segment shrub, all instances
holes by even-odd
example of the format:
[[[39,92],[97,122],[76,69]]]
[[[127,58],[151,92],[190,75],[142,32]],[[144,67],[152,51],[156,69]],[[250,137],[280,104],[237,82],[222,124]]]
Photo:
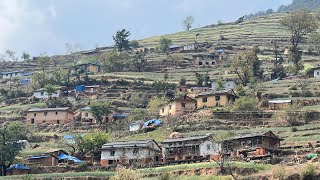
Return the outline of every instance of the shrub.
[[[304,112],[303,117],[304,121],[307,123],[311,121],[316,119],[316,117],[315,112]]]
[[[170,174],[168,173],[161,173],[159,177],[158,176],[158,180],[171,180],[172,178]]]
[[[237,99],[236,100],[233,106],[232,107],[232,111],[253,111],[257,110],[256,106],[256,102],[255,98],[246,96],[242,96],[244,97],[241,97]]]
[[[291,90],[297,90],[297,87],[296,86],[292,86],[288,89]]]
[[[129,168],[130,169],[127,169],[123,167],[119,168],[118,168],[116,172],[116,175],[111,178],[111,180],[138,180],[142,179],[142,174],[140,172]]]
[[[308,165],[306,166],[308,167],[306,167],[304,172],[302,172],[302,179],[305,180],[313,180],[317,179],[315,177],[316,171],[314,170],[316,170],[314,165],[310,164]]]
[[[313,97],[314,96],[312,92],[308,90],[307,90],[301,94],[303,95],[301,96],[306,97]]]
[[[292,127],[291,131],[293,132],[297,132],[298,131],[297,127]]]

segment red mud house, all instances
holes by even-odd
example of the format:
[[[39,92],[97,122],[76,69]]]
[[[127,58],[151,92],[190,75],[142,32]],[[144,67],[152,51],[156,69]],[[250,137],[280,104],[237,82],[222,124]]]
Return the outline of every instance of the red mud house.
[[[277,155],[281,152],[280,147],[280,143],[283,139],[280,138],[276,136],[273,132],[269,131],[267,132],[246,134],[234,137],[223,141],[222,143],[222,147],[223,153],[232,157],[242,157],[255,158],[268,156],[273,155]]]
[[[163,162],[166,163],[184,162],[190,161],[209,160],[211,155],[213,155],[218,152],[219,152],[219,149],[216,149],[216,145],[214,144],[212,140],[212,136],[210,134],[206,134],[208,135],[189,137],[184,138],[168,139],[166,140],[161,143],[162,144]]]
[[[27,123],[32,124],[39,124],[43,123],[52,124],[67,124],[73,121],[74,119],[74,114],[70,109],[69,107],[63,107],[59,108],[51,108],[35,109],[31,109],[27,111]]]
[[[142,165],[147,165],[151,163],[155,163],[156,164],[160,162],[161,149],[157,143],[153,140],[144,140],[142,141],[136,141],[120,142],[108,143],[103,145],[101,151],[101,165],[104,166],[115,166],[119,164],[124,165],[129,165],[138,164],[144,166]]]

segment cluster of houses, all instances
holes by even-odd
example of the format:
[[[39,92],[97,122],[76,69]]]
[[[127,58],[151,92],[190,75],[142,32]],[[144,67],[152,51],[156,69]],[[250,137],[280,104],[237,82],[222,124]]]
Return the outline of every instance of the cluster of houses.
[[[212,134],[179,138],[167,139],[160,143],[160,144],[153,140],[130,141],[124,142],[115,142],[104,144],[101,149],[101,165],[104,166],[129,165],[137,164],[142,166],[158,164],[163,165],[173,163],[193,162],[202,161],[210,161],[208,160],[219,161],[223,157],[250,159],[256,159],[270,157],[276,155],[281,155],[280,142],[284,139],[278,138],[273,132],[269,131],[268,132],[244,134],[223,140],[220,142],[214,142]]]

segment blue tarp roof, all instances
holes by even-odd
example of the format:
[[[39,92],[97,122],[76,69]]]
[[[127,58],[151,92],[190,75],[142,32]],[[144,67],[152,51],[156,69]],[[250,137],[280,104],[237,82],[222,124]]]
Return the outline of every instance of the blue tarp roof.
[[[143,126],[146,127],[152,124],[155,124],[159,126],[161,123],[161,121],[157,119],[150,119],[152,120],[147,120],[149,121],[145,122]]]
[[[73,161],[76,163],[81,163],[85,161],[83,161],[78,159],[78,158],[68,155],[64,154],[61,154],[56,158],[60,159],[67,160],[65,159]]]
[[[19,164],[14,164],[12,165],[8,168],[6,169],[7,171],[18,170],[29,170],[31,169],[26,166]]]
[[[74,136],[72,135],[66,135],[65,134],[64,139],[74,139]]]
[[[219,49],[221,50],[216,50],[217,53],[221,53],[225,51],[223,50]]]

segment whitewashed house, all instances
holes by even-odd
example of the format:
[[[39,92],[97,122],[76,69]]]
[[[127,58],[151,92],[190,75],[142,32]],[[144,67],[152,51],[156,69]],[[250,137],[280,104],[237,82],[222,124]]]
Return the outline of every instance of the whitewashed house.
[[[49,94],[46,92],[44,88],[40,88],[42,89],[35,90],[33,96],[36,98],[41,99],[45,99],[49,98]],[[57,89],[56,92],[51,95],[52,98],[59,97],[62,95],[62,91],[59,89]]]
[[[223,84],[223,89],[233,89],[233,90],[235,89],[237,85],[235,81],[231,79],[228,79],[224,81]],[[217,90],[218,85],[216,81],[212,81],[211,84],[212,91],[213,90]]]
[[[136,121],[138,122],[131,123],[129,126],[129,131],[132,132],[137,131],[141,129],[144,123],[143,121]]]
[[[23,72],[21,71],[12,71],[10,72],[3,72],[1,73],[2,75],[3,80],[4,79],[8,79],[16,77],[22,76]]]
[[[147,165],[152,162],[153,164],[158,163],[161,161],[161,149],[157,143],[153,140],[144,140],[140,141],[136,141],[118,142],[108,143],[103,145],[101,149],[101,161],[100,161],[102,166],[115,166],[119,164],[122,165],[131,165],[137,163],[139,163],[139,165]]]
[[[315,67],[317,68],[313,68],[314,72],[314,78],[320,78],[320,67]]]

